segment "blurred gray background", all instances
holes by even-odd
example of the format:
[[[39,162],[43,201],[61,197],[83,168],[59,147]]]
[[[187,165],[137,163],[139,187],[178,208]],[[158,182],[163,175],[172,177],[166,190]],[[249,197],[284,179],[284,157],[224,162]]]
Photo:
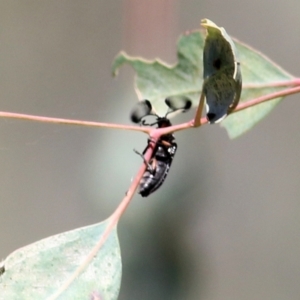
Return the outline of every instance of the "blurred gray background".
[[[179,148],[170,173],[163,187],[149,198],[135,197],[119,226],[119,233],[124,267],[120,299],[170,299],[207,300],[300,299],[300,241],[299,126],[300,94],[287,98],[266,118],[249,132],[238,139],[230,141],[224,129],[217,126],[209,126],[176,134]],[[176,62],[176,41],[180,33],[198,27],[201,18],[208,18],[226,28],[227,32],[264,53],[292,74],[300,75],[299,49],[300,45],[300,4],[299,0],[273,1],[204,0],[100,1],[55,0],[49,1],[32,0],[20,1],[0,1],[0,110],[56,117],[129,124],[129,111],[137,99],[133,86],[133,71],[128,67],[123,67],[117,79],[111,78],[111,64],[116,54],[122,49],[133,55],[139,55],[149,59],[159,57],[171,64]],[[135,148],[142,151],[146,144],[146,136],[135,132],[46,124],[8,119],[0,119],[0,183],[0,258],[4,258],[13,250],[48,236],[97,222],[109,216],[121,200],[131,180],[141,164],[141,159],[131,150]],[[191,119],[193,112],[174,119],[175,123]]]

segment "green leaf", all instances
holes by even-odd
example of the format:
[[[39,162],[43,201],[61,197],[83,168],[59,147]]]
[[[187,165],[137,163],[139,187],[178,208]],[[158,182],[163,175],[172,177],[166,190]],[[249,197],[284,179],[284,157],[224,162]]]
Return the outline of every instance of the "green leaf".
[[[209,20],[205,19],[201,21],[201,25],[207,29],[207,36],[205,42],[203,58],[204,78],[203,91],[206,100],[207,118],[211,124],[220,122],[231,112],[235,109],[240,99],[242,84],[242,80],[240,67],[240,63],[234,42],[226,32],[224,28],[218,26]]]
[[[72,300],[81,299],[117,299],[120,287],[121,273],[121,267],[120,252],[116,229],[113,230],[100,249],[96,249],[94,255],[89,256],[95,246],[109,223],[109,218],[107,221],[90,226],[59,234],[42,240],[13,252],[4,262],[4,272],[0,277],[0,300],[37,299],[50,299],[71,277],[78,268],[82,268],[82,272],[75,276],[68,288],[64,289],[62,293],[56,299]]]
[[[202,66],[202,52],[204,44],[203,36],[197,32],[181,36],[178,45],[178,63],[173,66],[169,66],[160,60],[148,61],[141,58],[131,57],[122,51],[115,59],[112,67],[113,75],[117,75],[118,70],[124,63],[129,64],[133,67],[137,74],[135,79],[136,93],[140,96],[140,100],[149,99],[156,112],[160,115],[164,115],[168,108],[163,100],[169,97],[177,97],[186,96],[193,101],[194,107],[198,104],[201,86],[203,81],[202,78],[203,73]]]
[[[245,102],[252,99],[275,92],[286,89],[284,86],[278,87],[271,87],[272,84],[283,81],[288,81],[296,78],[294,77],[261,53],[242,43],[237,41],[235,41],[242,65],[243,83],[243,87],[241,99],[241,102]],[[225,127],[230,137],[235,138],[241,135],[253,127],[258,122],[264,118],[280,101],[283,98],[278,98],[246,109],[231,115],[221,123],[221,126]]]
[[[205,37],[204,33],[200,31],[193,31],[181,36],[177,44],[177,55],[178,61],[175,65],[171,66],[157,59],[153,61],[148,61],[144,59],[136,57],[132,57],[123,52],[118,55],[114,61],[112,66],[113,74],[116,75],[120,67],[125,64],[129,64],[136,72],[135,83],[136,91],[140,99],[149,99],[159,116],[165,114],[167,108],[163,100],[168,97],[185,96],[189,97],[193,102],[194,107],[198,106],[203,80],[203,64],[202,60]],[[259,52],[234,39],[235,45],[239,54],[243,79],[243,88],[240,102],[244,102],[272,92],[283,90],[285,87],[270,87],[271,84],[281,81],[287,81],[295,78]],[[235,138],[251,128],[268,114],[281,99],[276,99],[247,109],[230,115],[221,123],[228,131],[230,137]]]

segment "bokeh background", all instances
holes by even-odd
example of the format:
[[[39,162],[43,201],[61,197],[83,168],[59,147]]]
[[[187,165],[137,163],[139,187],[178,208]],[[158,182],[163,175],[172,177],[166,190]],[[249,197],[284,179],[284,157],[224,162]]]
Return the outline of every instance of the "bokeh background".
[[[238,139],[230,141],[225,130],[216,125],[176,134],[179,148],[170,173],[163,187],[149,198],[135,197],[119,226],[119,231],[123,262],[123,274],[120,299],[171,299],[206,300],[300,299],[300,254],[299,111],[299,94],[287,98],[266,118],[250,131]],[[34,0],[0,1],[0,110],[47,116],[129,124],[129,111],[137,100],[133,85],[133,71],[128,67],[123,67],[117,79],[111,78],[111,64],[116,54],[122,49],[130,54],[152,59],[159,57],[173,65],[176,61],[176,41],[180,33],[197,28],[202,18],[208,18],[226,28],[227,32],[264,53],[292,74],[300,75],[299,49],[300,45],[300,2],[296,0],[277,1],[199,0],[149,1],[127,0],[122,1]],[[142,151],[146,144],[146,136],[135,132],[46,124],[8,119],[0,119],[0,183],[0,258],[4,258],[15,249],[54,234],[95,223],[108,217],[119,203],[141,163],[141,158],[132,152],[133,147]],[[193,113],[176,117],[175,123],[190,119]]]

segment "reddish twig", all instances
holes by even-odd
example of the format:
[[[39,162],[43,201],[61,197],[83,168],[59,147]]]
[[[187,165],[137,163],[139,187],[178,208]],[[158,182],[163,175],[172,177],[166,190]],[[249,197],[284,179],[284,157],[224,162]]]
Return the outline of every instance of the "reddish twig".
[[[41,116],[32,115],[24,114],[17,113],[5,112],[0,111],[0,117],[17,119],[30,121],[34,121],[48,123],[57,124],[74,125],[94,127],[118,129],[127,130],[140,131],[145,133],[149,133],[150,129],[146,127],[141,127],[129,125],[117,124],[109,123],[105,123],[90,121],[86,121],[70,119],[57,118]]]

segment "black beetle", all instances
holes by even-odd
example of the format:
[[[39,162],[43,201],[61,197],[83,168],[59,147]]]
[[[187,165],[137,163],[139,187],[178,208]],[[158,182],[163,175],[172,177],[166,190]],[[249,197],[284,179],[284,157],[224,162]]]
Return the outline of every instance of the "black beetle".
[[[160,137],[154,148],[153,153],[148,163],[143,156],[151,145],[151,139],[148,139],[148,143],[142,154],[135,150],[136,153],[142,157],[147,166],[146,170],[140,182],[139,191],[142,197],[146,197],[158,189],[164,182],[169,170],[177,149],[177,145],[173,134],[167,134]],[[172,100],[166,98],[165,102],[169,109],[164,117],[160,117],[156,114],[152,113],[152,106],[149,100],[140,101],[131,112],[131,120],[135,123],[139,123],[145,126],[150,126],[157,125],[157,128],[162,128],[172,126],[171,121],[167,118],[167,114],[180,110],[186,111],[191,107],[192,103],[189,99],[185,98],[182,106],[178,108]],[[147,124],[143,118],[152,115],[156,117],[156,121],[151,124]]]

